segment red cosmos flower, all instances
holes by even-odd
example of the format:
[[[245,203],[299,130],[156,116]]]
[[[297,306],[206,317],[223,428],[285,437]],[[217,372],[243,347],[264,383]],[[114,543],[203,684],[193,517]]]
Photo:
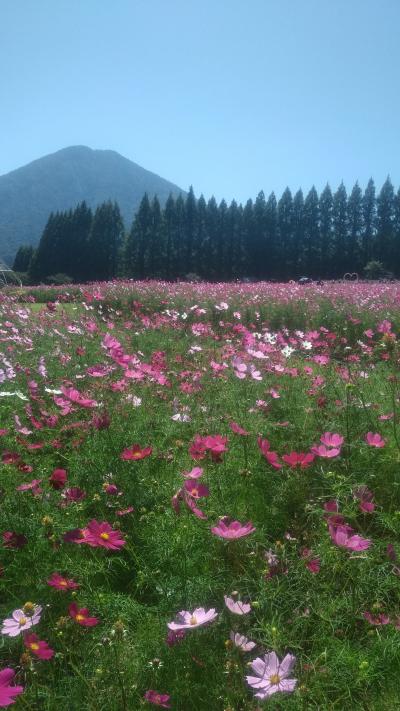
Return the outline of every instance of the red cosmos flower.
[[[55,588],[60,591],[74,590],[80,587],[78,583],[71,579],[66,578],[55,571],[47,581],[47,584]]]
[[[131,447],[126,449],[121,453],[120,458],[123,460],[140,460],[146,458],[152,454],[152,447],[141,448],[139,444],[135,444]]]
[[[196,460],[200,460],[204,458],[206,454],[206,448],[203,439],[200,435],[195,435],[193,443],[189,446],[189,453],[192,459]]]
[[[63,489],[68,477],[66,469],[56,468],[52,473],[49,478],[49,482],[52,487],[57,490]]]
[[[282,460],[292,468],[299,466],[304,469],[308,467],[314,460],[314,455],[311,453],[302,453],[292,452],[288,455],[283,455]]]
[[[206,449],[210,451],[213,461],[217,462],[221,461],[221,456],[223,452],[227,451],[226,442],[227,444],[227,437],[223,437],[220,435],[215,435],[213,436],[209,435],[203,439]]]
[[[86,497],[86,493],[78,487],[72,487],[64,490],[61,497],[65,500],[62,505],[66,506],[70,503],[76,503],[81,501]]]
[[[27,649],[40,659],[44,660],[48,660],[52,658],[54,654],[54,650],[49,647],[46,641],[39,640],[36,634],[32,633],[27,633],[24,637],[24,644]]]
[[[83,540],[77,542],[82,542],[87,544],[92,547],[103,547],[112,550],[119,550],[126,542],[122,537],[120,531],[115,530],[106,522],[98,522],[95,520],[91,520],[86,528],[82,529]]]
[[[168,703],[170,699],[170,695],[166,694],[160,694],[159,692],[152,690],[148,690],[144,695],[144,699],[148,702],[154,705],[168,709],[172,706]]]
[[[89,627],[96,626],[99,622],[98,618],[89,616],[89,612],[87,608],[83,608],[79,609],[76,603],[71,603],[68,610],[70,617],[82,626]]]

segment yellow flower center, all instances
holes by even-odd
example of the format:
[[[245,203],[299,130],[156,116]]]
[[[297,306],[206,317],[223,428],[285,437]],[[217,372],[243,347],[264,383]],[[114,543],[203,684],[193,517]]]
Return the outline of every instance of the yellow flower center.
[[[34,642],[29,645],[32,651],[36,651],[39,650],[39,644],[38,644]]]
[[[22,618],[21,616],[18,622],[20,626],[24,626],[27,622],[27,618],[22,616]]]
[[[78,622],[82,621],[86,618],[83,615],[78,613],[75,618]]]
[[[102,538],[104,540],[109,540],[110,536],[108,533],[104,532],[100,534],[100,538]]]
[[[193,497],[197,497],[198,495],[198,491],[195,487],[193,490],[192,488],[191,494]]]
[[[190,621],[190,625],[196,625],[197,623],[197,618],[193,615],[192,617],[191,615]]]
[[[132,452],[132,457],[135,459],[139,459],[141,456],[141,452],[136,451],[138,452]]]
[[[63,587],[67,587],[68,584],[66,580],[65,581],[64,579],[59,581],[59,585]]]
[[[269,680],[271,684],[275,685],[279,684],[281,680],[279,675],[278,674],[274,674],[270,676]]]
[[[24,604],[23,609],[24,612],[29,615],[32,615],[34,611],[35,607],[35,606],[32,602],[28,602]]]

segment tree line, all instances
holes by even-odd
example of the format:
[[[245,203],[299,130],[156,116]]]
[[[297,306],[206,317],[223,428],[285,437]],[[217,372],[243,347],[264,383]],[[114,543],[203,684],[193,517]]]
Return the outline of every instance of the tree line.
[[[13,269],[18,272],[28,272],[30,281],[37,282],[61,273],[74,281],[105,280],[117,277],[141,279],[158,278],[169,280],[198,277],[209,280],[228,280],[244,278],[286,280],[304,275],[322,279],[342,277],[345,272],[361,272],[374,259],[396,276],[400,276],[400,188],[396,193],[389,177],[377,195],[372,178],[363,192],[357,182],[348,196],[343,182],[334,193],[328,184],[319,196],[314,186],[304,198],[301,188],[293,195],[288,187],[278,201],[273,192],[267,199],[262,191],[253,202],[250,198],[244,206],[233,200],[229,206],[224,199],[218,204],[214,197],[206,201],[204,197],[196,198],[191,187],[187,195],[169,196],[163,208],[157,197],[150,199],[145,193],[129,231],[125,230],[118,205],[114,202],[103,203],[93,212],[84,201],[73,210],[51,213],[36,251],[23,245],[17,252]]]

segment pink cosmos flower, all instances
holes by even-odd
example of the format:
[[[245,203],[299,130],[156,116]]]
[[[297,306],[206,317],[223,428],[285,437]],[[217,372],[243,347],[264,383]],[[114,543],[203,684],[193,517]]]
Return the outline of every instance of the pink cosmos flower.
[[[119,510],[116,511],[116,515],[121,517],[133,512],[134,512],[135,508],[131,506],[127,507],[127,508]]]
[[[306,566],[309,571],[313,574],[315,574],[319,573],[320,569],[320,560],[318,557],[310,560],[306,562]]]
[[[139,444],[135,444],[131,447],[126,449],[121,453],[120,458],[123,460],[140,460],[146,458],[152,454],[152,447],[141,448]]]
[[[0,671],[0,707],[6,707],[14,703],[15,703],[15,697],[23,693],[24,687],[18,685],[16,686],[10,684],[14,678],[15,674],[14,670],[10,668],[5,668]]]
[[[372,625],[377,626],[386,625],[390,623],[390,618],[386,615],[382,613],[375,615],[368,611],[367,611],[363,613],[363,617]]]
[[[235,646],[242,652],[247,652],[251,651],[256,647],[256,643],[250,640],[246,637],[237,632],[231,631],[230,634],[230,639]]]
[[[242,524],[237,520],[232,521],[229,517],[226,516],[221,518],[218,524],[211,528],[212,533],[218,537],[230,540],[241,538],[250,534],[256,530],[252,523],[250,521],[245,524]]]
[[[174,646],[180,643],[186,635],[186,630],[184,629],[180,629],[182,630],[168,630],[167,636],[165,642],[166,640],[166,644],[170,647]]]
[[[15,532],[11,531],[5,531],[2,535],[3,544],[4,548],[15,549],[23,548],[22,547],[27,544],[28,540],[24,534],[19,534]]]
[[[248,432],[242,428],[239,424],[235,422],[231,422],[229,426],[232,431],[233,432],[239,435],[245,436],[249,435],[249,432]]]
[[[56,572],[55,571],[47,581],[47,584],[55,588],[60,591],[74,590],[80,588],[79,584],[74,581],[63,576]]]
[[[242,615],[248,614],[252,609],[250,604],[243,602],[239,600],[235,601],[232,597],[224,596],[225,604],[229,611],[233,613],[233,614]]]
[[[17,491],[32,491],[33,495],[38,495],[44,491],[40,488],[40,484],[42,480],[43,479],[35,479],[30,482],[21,484],[17,487],[16,488]]]
[[[256,690],[255,697],[261,700],[265,700],[275,693],[280,692],[290,693],[294,691],[298,680],[288,678],[296,662],[296,657],[288,653],[281,662],[275,652],[270,652],[265,655],[263,659],[259,657],[252,661],[251,666],[257,676],[246,676],[247,682],[252,689]]]
[[[28,633],[24,635],[24,644],[27,649],[40,659],[44,660],[48,660],[54,656],[54,650],[50,648],[46,641],[39,640],[36,634],[32,633]]]
[[[112,528],[107,522],[99,522],[95,520],[91,520],[86,528],[82,529],[83,540],[81,542],[85,543],[92,547],[101,547],[113,550],[119,550],[126,542],[123,538],[121,532]]]
[[[196,479],[200,478],[203,474],[203,469],[200,467],[195,467],[190,470],[192,471],[186,472],[187,471],[182,472],[182,476],[186,479]]]
[[[379,433],[376,433],[368,432],[365,437],[365,441],[366,441],[368,445],[377,448],[382,448],[385,446],[386,442],[381,436]]]
[[[282,460],[292,468],[299,466],[304,469],[308,467],[314,460],[314,455],[311,453],[304,453],[302,452],[298,453],[293,451],[287,455],[282,455]]]
[[[76,603],[72,603],[69,607],[68,610],[70,617],[76,622],[82,626],[89,627],[96,626],[99,622],[98,618],[89,616],[89,612],[87,608],[83,608],[79,609]]]
[[[144,699],[148,702],[154,705],[165,708],[171,708],[169,701],[171,696],[167,694],[160,694],[159,692],[152,690],[148,690],[144,695]]]
[[[18,636],[20,633],[39,623],[42,610],[42,606],[34,605],[32,609],[27,612],[22,609],[18,609],[13,612],[11,618],[6,618],[3,622],[1,633],[10,637]]]
[[[330,522],[328,525],[330,537],[335,545],[345,548],[349,550],[358,552],[366,550],[371,546],[372,542],[370,539],[365,539],[357,534],[354,534],[353,529],[349,526],[345,524],[334,525]]]
[[[209,489],[206,485],[199,483],[190,479],[187,479],[184,484],[184,489],[187,494],[196,499],[203,497],[208,497],[210,493]]]
[[[314,454],[322,458],[333,458],[339,456],[341,452],[341,448],[329,448],[323,444],[314,446],[310,449]]]
[[[83,490],[78,487],[71,487],[64,490],[61,495],[63,500],[63,505],[65,506],[71,503],[77,503],[81,501],[86,498],[86,494]]]
[[[339,434],[327,431],[320,437],[320,441],[327,447],[340,448],[344,441],[344,437]]]
[[[191,630],[207,624],[215,620],[218,614],[213,607],[207,611],[201,607],[196,609],[192,612],[186,611],[179,612],[175,620],[167,624],[168,628],[173,631],[184,630]]]

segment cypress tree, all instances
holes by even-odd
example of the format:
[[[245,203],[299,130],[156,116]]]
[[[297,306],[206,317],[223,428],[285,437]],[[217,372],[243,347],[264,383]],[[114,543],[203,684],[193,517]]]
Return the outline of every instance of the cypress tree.
[[[125,270],[128,275],[138,279],[142,279],[146,277],[145,266],[147,246],[150,240],[150,236],[152,225],[152,211],[147,193],[145,193],[140,204],[139,209],[135,216],[133,223],[125,244],[125,252],[124,256]]]
[[[16,254],[13,265],[13,271],[23,273],[28,272],[29,268],[34,252],[33,246],[29,245],[21,245]]]
[[[88,240],[89,265],[89,278],[96,280],[107,280],[114,277],[117,272],[117,266],[123,241],[124,228],[119,208],[117,204],[109,201],[100,205],[96,210],[94,215]]]
[[[197,204],[192,185],[190,188],[185,201],[185,242],[183,246],[184,253],[183,258],[183,270],[185,274],[192,273],[195,271],[196,256],[197,246],[196,242],[197,224]]]
[[[302,190],[300,188],[296,193],[293,200],[293,249],[292,247],[293,255],[293,270],[290,277],[294,278],[299,277],[302,265],[301,264],[301,257],[304,246],[304,234],[305,230],[304,221],[304,198]]]
[[[320,259],[319,228],[319,201],[317,191],[313,185],[306,198],[304,205],[304,242],[303,255],[301,262],[304,273],[308,276],[315,277],[319,277]]]
[[[278,273],[280,256],[278,248],[277,233],[277,200],[274,192],[272,192],[267,200],[265,214],[265,230],[264,253],[260,275],[262,279],[276,278]]]
[[[320,266],[319,273],[321,277],[325,277],[329,276],[332,268],[331,263],[331,259],[333,251],[333,195],[329,184],[327,184],[321,194],[319,200],[320,226]]]
[[[292,275],[294,268],[293,239],[293,201],[290,189],[287,187],[279,200],[277,208],[279,239],[279,247],[280,257],[277,274],[280,279],[284,279],[288,278]]]
[[[334,233],[333,256],[333,274],[338,277],[342,277],[346,271],[351,270],[351,265],[348,265],[347,258],[348,219],[347,210],[347,193],[343,181],[335,192],[333,200],[333,227]]]
[[[348,199],[348,230],[347,269],[351,272],[359,272],[363,265],[361,259],[361,242],[363,225],[362,204],[362,192],[358,182],[356,182]]]
[[[362,200],[363,223],[362,244],[362,262],[364,267],[373,257],[373,251],[376,229],[376,201],[375,184],[371,177],[369,181]]]
[[[394,234],[395,202],[394,189],[389,176],[382,187],[377,200],[377,234],[376,249],[375,253],[378,260],[382,261],[385,266],[389,269],[394,255]]]

